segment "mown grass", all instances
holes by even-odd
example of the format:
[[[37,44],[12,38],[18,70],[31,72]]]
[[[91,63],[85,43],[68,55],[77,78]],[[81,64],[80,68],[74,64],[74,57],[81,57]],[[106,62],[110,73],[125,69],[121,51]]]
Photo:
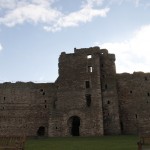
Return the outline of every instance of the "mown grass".
[[[121,135],[119,136],[111,136],[93,137],[73,137],[59,138],[61,137],[55,138],[37,139],[28,139],[26,143],[25,150],[137,150],[137,144],[138,138],[137,136]]]

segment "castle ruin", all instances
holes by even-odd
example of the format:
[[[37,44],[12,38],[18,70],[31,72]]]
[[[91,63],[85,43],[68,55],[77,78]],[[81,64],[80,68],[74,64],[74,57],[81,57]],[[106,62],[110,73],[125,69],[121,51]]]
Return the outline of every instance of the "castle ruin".
[[[150,124],[150,73],[136,72],[132,74],[127,73],[117,74],[115,64],[115,54],[108,54],[108,50],[97,47],[89,47],[91,48],[74,49],[74,53],[68,54],[62,52],[59,58],[59,75],[57,79],[54,83],[35,83],[29,82],[25,83],[21,82],[12,83],[6,82],[0,84],[0,135],[13,135],[24,134],[28,136],[47,136],[51,137],[66,136],[95,136],[121,134],[137,134],[141,131],[150,131],[149,122]]]

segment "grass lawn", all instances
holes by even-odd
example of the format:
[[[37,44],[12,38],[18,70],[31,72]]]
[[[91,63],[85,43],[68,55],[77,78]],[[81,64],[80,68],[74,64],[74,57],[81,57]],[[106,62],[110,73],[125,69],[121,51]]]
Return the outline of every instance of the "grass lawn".
[[[26,143],[25,150],[137,150],[137,144],[138,138],[137,136],[125,135],[122,135],[118,136],[111,136],[93,137],[71,137],[59,138],[61,137],[55,138],[37,139],[28,139]]]

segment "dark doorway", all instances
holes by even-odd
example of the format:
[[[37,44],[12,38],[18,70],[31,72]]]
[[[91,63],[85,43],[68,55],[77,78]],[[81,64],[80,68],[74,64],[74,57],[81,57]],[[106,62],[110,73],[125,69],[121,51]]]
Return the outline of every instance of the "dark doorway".
[[[37,135],[40,136],[44,136],[45,134],[45,127],[41,126],[41,128],[40,126],[37,132]]]
[[[71,117],[71,135],[74,136],[79,136],[80,135],[79,131],[80,123],[80,118],[78,116],[75,116]]]

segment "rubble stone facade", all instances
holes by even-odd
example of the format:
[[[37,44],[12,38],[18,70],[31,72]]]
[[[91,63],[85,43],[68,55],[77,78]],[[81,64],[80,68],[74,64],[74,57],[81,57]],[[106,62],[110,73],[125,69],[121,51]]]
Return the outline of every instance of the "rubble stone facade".
[[[149,113],[150,109],[150,73],[137,72],[132,74],[127,73],[117,74],[115,64],[115,54],[108,54],[108,50],[97,47],[89,47],[91,48],[74,49],[74,53],[68,54],[62,52],[59,59],[59,75],[55,83],[34,83],[30,82],[26,83],[21,82],[11,83],[8,82],[0,84],[0,135],[17,135],[24,134],[28,136],[47,136],[51,137],[64,136],[95,136],[119,134],[136,134],[142,131],[149,131],[150,115]]]

